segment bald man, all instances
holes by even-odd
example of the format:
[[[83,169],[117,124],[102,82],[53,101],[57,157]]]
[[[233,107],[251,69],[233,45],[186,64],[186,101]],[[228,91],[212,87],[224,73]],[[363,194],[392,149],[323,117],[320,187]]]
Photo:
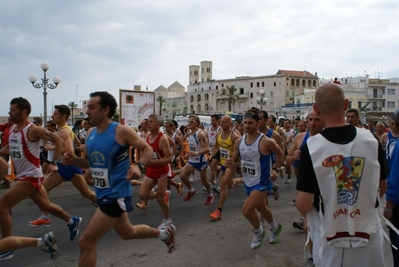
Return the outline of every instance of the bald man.
[[[303,213],[308,213],[308,219],[309,233],[314,242],[313,251],[314,262],[316,266],[384,266],[382,228],[378,214],[379,203],[377,199],[386,193],[386,174],[384,153],[381,145],[369,131],[347,124],[345,120],[345,112],[348,108],[349,102],[345,97],[341,86],[334,84],[327,84],[322,86],[316,91],[314,110],[325,123],[326,127],[321,133],[309,139],[301,150],[297,187],[298,193],[296,201],[297,209]],[[323,199],[322,210],[319,210],[319,197]],[[365,255],[374,255],[371,258]]]
[[[220,162],[221,170],[223,173],[220,184],[220,196],[218,206],[213,213],[209,214],[211,218],[216,221],[222,219],[222,211],[224,204],[227,199],[227,190],[232,188],[239,184],[242,180],[241,178],[237,178],[233,179],[236,168],[226,168],[226,160],[232,157],[234,150],[234,144],[236,140],[240,137],[236,132],[232,130],[232,120],[229,115],[225,115],[220,119],[221,131],[217,135],[215,145],[212,151],[211,158],[213,158],[216,154],[216,153],[220,152]]]

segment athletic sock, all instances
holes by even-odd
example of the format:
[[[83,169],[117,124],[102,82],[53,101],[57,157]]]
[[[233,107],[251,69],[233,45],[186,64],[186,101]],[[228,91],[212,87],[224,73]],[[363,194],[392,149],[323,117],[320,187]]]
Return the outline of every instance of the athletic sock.
[[[72,218],[72,216],[69,221],[68,220],[67,225],[72,225],[74,222]]]
[[[269,223],[270,226],[272,230],[276,229],[278,225],[274,219],[271,223]]]
[[[164,241],[165,239],[166,241],[169,236],[169,234],[165,231],[167,230],[159,230],[159,234],[158,238],[163,241]]]
[[[38,238],[37,241],[37,245],[36,246],[37,248],[41,248],[43,245],[43,239],[42,238]]]

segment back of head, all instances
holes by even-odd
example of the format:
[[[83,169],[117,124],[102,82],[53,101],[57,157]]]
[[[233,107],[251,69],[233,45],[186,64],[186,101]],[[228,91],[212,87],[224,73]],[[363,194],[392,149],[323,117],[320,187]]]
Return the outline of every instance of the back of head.
[[[320,87],[316,90],[315,97],[315,104],[320,112],[322,114],[326,115],[344,111],[345,103],[345,96],[342,88],[339,84],[330,83],[329,84],[325,84]]]

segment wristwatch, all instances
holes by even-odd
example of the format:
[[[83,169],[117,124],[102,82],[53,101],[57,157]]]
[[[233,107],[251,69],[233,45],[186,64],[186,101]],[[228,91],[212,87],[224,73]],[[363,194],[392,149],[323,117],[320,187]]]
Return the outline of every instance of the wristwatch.
[[[146,168],[144,164],[140,162],[137,162],[137,164],[143,174],[147,173],[146,172]]]
[[[196,156],[200,155],[199,154],[196,150],[195,155]]]
[[[57,161],[49,161],[50,164],[58,166],[57,165]]]

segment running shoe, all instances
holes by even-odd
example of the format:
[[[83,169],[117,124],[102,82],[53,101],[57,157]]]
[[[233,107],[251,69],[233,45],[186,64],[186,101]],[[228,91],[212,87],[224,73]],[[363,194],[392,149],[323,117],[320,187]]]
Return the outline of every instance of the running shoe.
[[[291,178],[289,176],[285,182],[287,184],[291,184],[292,182]]]
[[[262,227],[260,233],[255,233],[255,229],[254,232],[254,237],[250,245],[251,249],[255,249],[259,248],[262,244],[262,242],[266,234],[266,232]]]
[[[167,204],[168,208],[170,204],[169,199],[170,195],[170,191],[168,190],[165,191],[164,202]]]
[[[166,219],[163,219],[161,223],[157,228],[161,230],[161,229],[165,229],[170,226],[172,225],[172,219],[170,218]]]
[[[269,230],[271,231],[271,234],[269,239],[269,243],[271,244],[275,244],[277,243],[279,239],[279,235],[281,232],[283,228],[281,224],[280,223],[276,223],[279,225],[273,230],[274,229]]]
[[[205,205],[211,205],[214,201],[215,198],[213,194],[209,195],[208,195],[206,200]]]
[[[136,203],[136,207],[137,207],[142,210],[145,211],[146,211],[147,206],[147,202],[146,201],[142,201],[138,203]]]
[[[50,218],[46,219],[41,217],[39,218],[38,219],[33,221],[29,221],[28,224],[30,226],[36,228],[40,226],[46,227],[46,228],[51,226],[51,220]]]
[[[197,194],[197,192],[194,188],[194,192],[188,191],[188,193],[186,197],[185,196],[184,201],[189,201],[193,196]]]
[[[214,192],[220,195],[221,191],[220,193],[220,187],[214,187],[213,189],[213,193]]]
[[[44,235],[42,238],[43,243],[41,247],[41,250],[47,252],[51,254],[51,259],[55,260],[58,259],[59,255],[59,253],[56,240],[54,235],[53,232],[49,232],[49,233]]]
[[[195,175],[190,175],[189,180],[190,182],[194,182],[196,179]]]
[[[6,260],[10,259],[14,257],[14,255],[13,251],[5,251],[7,252],[0,253],[0,261],[5,260]]]
[[[82,221],[82,218],[80,217],[74,217],[76,216],[72,217],[73,222],[70,226],[69,224],[68,226],[70,233],[70,240],[73,241],[79,233],[79,227]]]
[[[176,189],[179,196],[181,196],[183,193],[183,189],[182,191],[183,185],[180,181],[177,185]]]
[[[272,189],[274,191],[273,198],[276,200],[278,200],[280,195],[279,194],[279,185],[275,183],[274,182]]]
[[[203,187],[203,189],[202,189],[204,192],[208,192],[206,188],[207,187]]]
[[[173,224],[169,226],[164,230],[167,232],[168,236],[169,237],[165,240],[162,241],[167,245],[167,249],[168,253],[170,253],[174,252],[176,248],[175,245],[176,243],[175,238],[176,232],[176,228]]]
[[[222,213],[217,207],[214,212],[210,214],[210,217],[215,221],[222,219]]]
[[[304,221],[305,220],[301,219],[297,221],[294,221],[293,223],[293,227],[295,228],[303,231],[304,229]]]

